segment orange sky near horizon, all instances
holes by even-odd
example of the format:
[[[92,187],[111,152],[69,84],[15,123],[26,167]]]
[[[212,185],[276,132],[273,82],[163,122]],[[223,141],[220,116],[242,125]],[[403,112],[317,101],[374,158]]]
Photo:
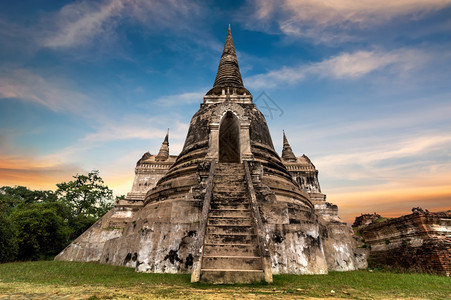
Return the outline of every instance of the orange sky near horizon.
[[[354,190],[336,188],[331,190],[323,186],[323,191],[327,196],[327,201],[338,205],[340,218],[351,225],[356,217],[362,214],[376,212],[385,217],[397,217],[411,213],[412,207],[421,207],[430,211],[440,211],[451,210],[451,183],[446,182],[446,178],[427,181],[423,180],[423,186],[417,183],[403,184],[402,186],[394,184],[386,186],[372,187],[359,187]],[[37,161],[33,166],[31,159],[17,159],[8,161],[5,157],[0,157],[0,186],[25,186],[31,189],[42,190],[56,190],[56,183],[68,181],[77,173],[87,173],[81,169],[74,166],[51,164]],[[131,190],[134,176],[134,165],[130,165],[129,170],[117,170],[113,174],[101,175],[107,185],[113,190],[115,195],[124,195]],[[18,165],[27,166],[26,168],[19,168]]]

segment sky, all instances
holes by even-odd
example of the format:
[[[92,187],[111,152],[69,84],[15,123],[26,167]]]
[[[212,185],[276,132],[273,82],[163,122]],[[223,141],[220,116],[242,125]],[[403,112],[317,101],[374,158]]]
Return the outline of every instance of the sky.
[[[170,153],[176,155],[181,151],[191,118],[214,81],[225,38],[230,23],[244,84],[253,95],[255,104],[265,115],[277,151],[281,153],[283,128],[296,156],[307,154],[319,171],[319,181],[328,201],[338,205],[341,218],[349,223],[362,213],[376,213],[393,218],[410,212],[416,206],[433,211],[451,210],[451,0],[334,0],[231,1],[131,0],[90,1],[6,0],[0,2],[0,186],[24,185],[34,189],[56,189],[55,184],[72,179],[73,175],[96,169],[116,195],[126,194],[131,189],[136,161],[147,151],[157,153],[168,127],[170,131]]]

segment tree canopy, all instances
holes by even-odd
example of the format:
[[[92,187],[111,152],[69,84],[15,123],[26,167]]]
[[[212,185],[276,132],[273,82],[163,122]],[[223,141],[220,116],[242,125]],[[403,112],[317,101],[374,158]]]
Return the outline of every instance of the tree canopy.
[[[103,180],[99,175],[99,171],[93,170],[86,175],[80,174],[73,176],[73,180],[57,184],[57,191],[35,191],[22,186],[11,187],[5,186],[0,188],[0,262],[19,260],[33,260],[50,258],[57,254],[74,239],[82,233],[113,207],[113,193],[105,184]]]

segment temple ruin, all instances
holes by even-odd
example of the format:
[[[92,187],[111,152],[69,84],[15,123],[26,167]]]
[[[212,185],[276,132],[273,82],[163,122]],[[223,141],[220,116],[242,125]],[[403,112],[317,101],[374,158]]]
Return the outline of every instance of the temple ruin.
[[[330,270],[346,271],[366,267],[366,255],[357,248],[350,228],[339,219],[337,206],[327,202],[318,182],[318,171],[307,156],[295,157],[284,132],[282,156],[276,152],[265,118],[253,102],[252,94],[244,87],[232,38],[229,28],[213,87],[205,95],[199,109],[192,118],[183,149],[178,156],[169,156],[169,138],[167,134],[158,155],[145,154],[137,163],[132,191],[124,199],[116,202],[114,208],[60,253],[55,260],[90,261],[132,267],[141,272],[191,273],[192,282],[201,281],[227,283],[262,281],[272,282],[272,274],[326,274]]]
[[[397,269],[441,274],[447,276],[451,276],[451,211],[433,212],[419,208],[413,208],[411,214],[395,218],[383,218],[379,215],[375,214],[372,215],[366,214],[362,216],[366,219],[371,216],[379,216],[371,222],[358,222],[363,219],[361,218],[355,222],[355,228],[361,236],[365,246],[370,249],[370,256],[373,265],[382,265]]]

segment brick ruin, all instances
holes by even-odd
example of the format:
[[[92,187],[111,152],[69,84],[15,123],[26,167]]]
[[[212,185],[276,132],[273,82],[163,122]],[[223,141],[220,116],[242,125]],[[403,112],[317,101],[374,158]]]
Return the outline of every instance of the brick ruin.
[[[375,221],[381,218],[381,217],[379,214],[375,213],[371,214],[361,214],[361,216],[357,217],[352,225],[353,228],[360,227],[364,226],[369,225]]]
[[[451,211],[437,212],[431,212],[418,208],[413,208],[411,214],[368,224],[363,224],[358,230],[362,237],[365,243],[370,249],[370,257],[372,264],[379,265],[384,265],[399,269],[440,274],[450,276],[451,272]]]
[[[178,156],[169,156],[169,140],[167,135],[157,156],[146,152],[137,163],[132,191],[109,212],[58,255],[55,260],[90,261],[132,267],[141,272],[190,273],[193,282],[200,281],[227,283],[261,281],[272,282],[272,274],[326,274],[330,270],[347,271],[366,267],[365,249],[358,249],[350,227],[339,219],[337,206],[327,202],[318,182],[318,172],[307,156],[295,156],[284,133],[282,157],[276,152],[264,117],[253,102],[252,95],[243,85],[231,33],[229,29],[213,87],[207,92],[199,109],[192,118],[183,149]]]

